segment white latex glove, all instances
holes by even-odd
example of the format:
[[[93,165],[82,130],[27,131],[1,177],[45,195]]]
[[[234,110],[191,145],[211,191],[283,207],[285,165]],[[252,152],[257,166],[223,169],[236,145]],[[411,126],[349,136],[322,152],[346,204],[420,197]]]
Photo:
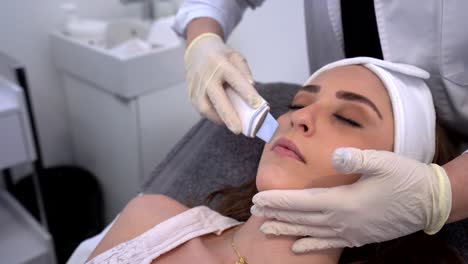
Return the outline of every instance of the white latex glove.
[[[226,94],[223,85],[228,85],[234,89],[245,101],[249,105],[254,108],[258,108],[262,104],[263,100],[253,86],[253,81],[250,70],[246,61],[240,53],[228,47],[218,35],[211,33],[204,33],[193,40],[190,44],[185,53],[186,76],[191,102],[198,111],[209,119],[219,124],[224,123],[233,133],[238,134],[242,131],[241,121]]]
[[[252,214],[278,220],[265,222],[261,227],[261,231],[268,234],[305,236],[294,243],[292,250],[297,253],[329,248],[354,247],[370,243],[389,240],[422,230],[429,234],[434,234],[440,230],[448,218],[451,208],[451,189],[449,180],[444,170],[435,164],[429,165],[400,156],[391,152],[342,148],[336,150],[333,157],[333,164],[336,169],[344,173],[361,173],[362,177],[354,184],[329,188],[323,188],[300,190],[275,190],[260,192],[252,198],[255,205],[251,208]]]

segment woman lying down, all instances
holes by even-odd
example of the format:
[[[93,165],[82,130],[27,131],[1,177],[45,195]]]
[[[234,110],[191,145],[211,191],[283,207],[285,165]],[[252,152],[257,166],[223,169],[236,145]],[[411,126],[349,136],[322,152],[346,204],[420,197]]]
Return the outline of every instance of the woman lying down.
[[[172,199],[159,195],[143,195],[132,200],[123,211],[113,226],[88,259],[92,263],[296,263],[462,263],[457,253],[442,242],[437,234],[430,236],[421,232],[387,242],[373,244],[357,248],[337,248],[295,255],[290,248],[298,237],[266,235],[258,229],[267,219],[250,214],[251,200],[257,190],[317,188],[351,184],[360,178],[360,174],[344,175],[334,169],[332,162],[340,162],[339,156],[333,156],[334,149],[341,147],[350,147],[392,151],[423,162],[444,163],[453,157],[446,149],[448,144],[435,123],[436,119],[431,94],[423,79],[428,77],[428,73],[412,66],[391,63],[369,58],[352,58],[332,63],[317,71],[296,94],[290,105],[290,110],[278,119],[280,125],[274,138],[264,146],[255,181],[228,192],[217,192],[224,194],[217,212],[205,206],[189,208]],[[340,230],[330,230],[330,237],[335,233]],[[413,199],[419,199],[416,193]]]

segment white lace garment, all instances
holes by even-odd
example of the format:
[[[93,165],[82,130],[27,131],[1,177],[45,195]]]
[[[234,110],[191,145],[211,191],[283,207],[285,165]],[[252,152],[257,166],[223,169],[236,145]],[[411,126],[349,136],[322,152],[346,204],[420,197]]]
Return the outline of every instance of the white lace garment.
[[[149,264],[155,259],[161,255],[194,238],[211,233],[221,234],[224,230],[242,223],[231,218],[225,217],[205,206],[199,206],[190,209],[164,221],[131,240],[122,243],[104,252],[90,260],[87,264],[95,264],[99,263],[112,264]]]

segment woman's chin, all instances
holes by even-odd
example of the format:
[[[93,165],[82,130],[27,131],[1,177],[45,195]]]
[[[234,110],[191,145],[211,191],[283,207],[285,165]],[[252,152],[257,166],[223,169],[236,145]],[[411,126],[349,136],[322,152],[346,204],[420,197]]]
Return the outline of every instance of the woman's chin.
[[[263,168],[259,168],[256,179],[256,183],[258,191],[274,190],[295,189],[299,188],[298,184],[298,180],[300,180],[298,176],[294,177],[291,172],[284,171],[284,168],[279,167],[275,167]]]

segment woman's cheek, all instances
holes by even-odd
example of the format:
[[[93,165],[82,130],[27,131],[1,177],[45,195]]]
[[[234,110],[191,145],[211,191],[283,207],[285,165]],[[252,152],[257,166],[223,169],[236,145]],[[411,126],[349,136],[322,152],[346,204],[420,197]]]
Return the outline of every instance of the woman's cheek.
[[[347,175],[339,174],[330,174],[326,175],[322,175],[317,177],[310,183],[308,188],[327,188],[345,185],[351,184],[357,181],[360,177],[360,175],[356,174]]]
[[[288,176],[289,172],[285,171],[282,167],[277,166],[273,164],[270,164],[266,166],[259,166],[256,179],[257,189],[260,191],[279,189],[288,189],[292,183],[292,179]]]

